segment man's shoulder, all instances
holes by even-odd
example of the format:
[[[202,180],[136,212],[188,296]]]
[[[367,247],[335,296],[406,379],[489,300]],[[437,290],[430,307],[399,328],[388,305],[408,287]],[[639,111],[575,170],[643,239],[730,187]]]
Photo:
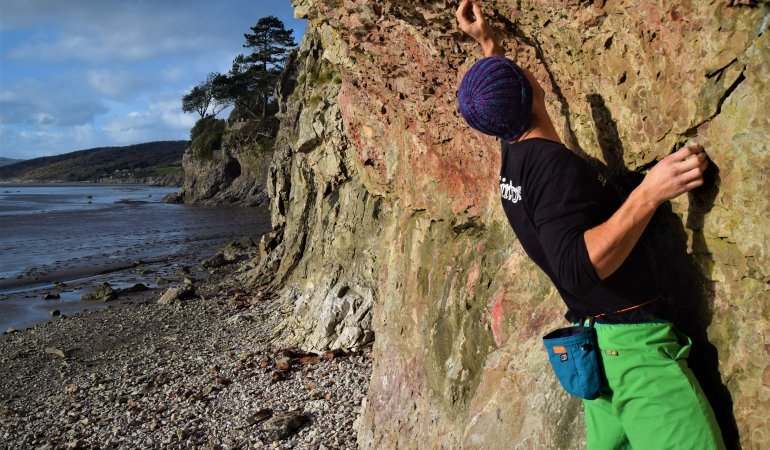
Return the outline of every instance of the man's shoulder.
[[[542,176],[560,173],[566,170],[582,169],[584,161],[577,155],[570,150],[562,143],[540,138],[532,138],[512,144],[510,144],[509,151],[513,151],[520,163],[536,171]]]

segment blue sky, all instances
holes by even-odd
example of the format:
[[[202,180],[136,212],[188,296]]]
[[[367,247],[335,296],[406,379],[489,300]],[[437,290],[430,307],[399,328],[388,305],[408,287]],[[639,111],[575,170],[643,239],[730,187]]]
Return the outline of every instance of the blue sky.
[[[132,144],[157,140],[186,139],[198,115],[181,112],[181,97],[212,72],[227,72],[236,54],[245,52],[243,35],[263,16],[275,15],[293,30],[299,44],[307,21],[294,19],[290,1],[240,0],[215,1],[193,0],[100,0],[3,0],[0,4],[0,157],[27,159],[94,147]]]

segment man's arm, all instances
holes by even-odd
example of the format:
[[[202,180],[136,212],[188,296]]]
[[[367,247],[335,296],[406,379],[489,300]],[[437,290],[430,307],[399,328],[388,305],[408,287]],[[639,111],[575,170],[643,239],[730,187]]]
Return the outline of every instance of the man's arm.
[[[601,279],[607,278],[619,268],[628,256],[648,224],[658,206],[665,202],[702,185],[704,172],[708,163],[705,152],[699,144],[690,144],[661,160],[645,177],[643,181],[630,195],[621,207],[605,222],[586,231],[583,236],[591,263]]]
[[[471,0],[463,0],[458,8],[456,12],[456,17],[462,30],[476,40],[481,46],[485,57],[496,56],[505,56],[505,51],[501,46],[492,28],[483,16],[481,9],[476,3]]]

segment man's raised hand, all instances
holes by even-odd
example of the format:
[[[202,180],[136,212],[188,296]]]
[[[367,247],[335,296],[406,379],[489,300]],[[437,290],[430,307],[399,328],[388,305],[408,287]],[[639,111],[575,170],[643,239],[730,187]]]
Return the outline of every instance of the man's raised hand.
[[[696,143],[689,143],[676,152],[668,156],[655,165],[645,177],[641,186],[648,195],[648,199],[658,205],[703,185],[703,175],[708,164],[707,156],[702,146]]]
[[[463,0],[457,10],[456,15],[460,28],[480,44],[485,56],[502,56],[506,53],[500,46],[498,42],[493,29],[484,17],[479,5],[471,0]]]

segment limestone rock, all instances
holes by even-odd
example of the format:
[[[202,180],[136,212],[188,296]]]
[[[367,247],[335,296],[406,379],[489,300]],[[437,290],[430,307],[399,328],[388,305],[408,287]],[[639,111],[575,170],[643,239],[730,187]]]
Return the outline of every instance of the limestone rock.
[[[283,439],[295,433],[310,420],[308,416],[301,412],[297,411],[290,411],[273,416],[262,425],[262,429],[267,433],[269,441],[277,441]]]
[[[178,303],[185,299],[189,298],[195,295],[195,291],[194,287],[190,284],[184,284],[180,287],[173,287],[168,289],[161,297],[158,301],[159,304],[165,304]]]
[[[581,404],[560,391],[542,350],[539,336],[562,323],[563,305],[548,279],[525,255],[498,205],[499,142],[470,130],[457,113],[456,89],[463,74],[480,55],[477,45],[457,29],[453,6],[438,2],[330,2],[295,0],[296,14],[312,19],[306,37],[277,90],[283,120],[266,180],[276,240],[266,239],[258,267],[241,278],[244,283],[271,283],[292,315],[274,332],[288,344],[321,350],[338,345],[360,345],[373,338],[374,373],[357,431],[360,448],[427,447],[466,448],[584,448]],[[728,8],[727,2],[559,2],[529,0],[484,2],[485,13],[498,31],[508,53],[533,72],[546,92],[547,107],[566,145],[599,169],[626,193],[651,165],[694,136],[702,140],[713,163],[706,186],[661,208],[644,239],[660,270],[661,285],[683,306],[681,326],[696,342],[690,359],[718,414],[729,447],[758,448],[770,445],[770,388],[767,383],[770,312],[769,218],[768,83],[770,52],[767,3]]]
[[[82,301],[106,301],[113,300],[118,297],[118,292],[111,287],[110,284],[105,282],[103,283],[93,291],[89,293],[82,296]]]
[[[229,262],[225,256],[223,252],[218,252],[207,261],[203,263],[203,268],[217,268],[222,267],[228,264]]]

